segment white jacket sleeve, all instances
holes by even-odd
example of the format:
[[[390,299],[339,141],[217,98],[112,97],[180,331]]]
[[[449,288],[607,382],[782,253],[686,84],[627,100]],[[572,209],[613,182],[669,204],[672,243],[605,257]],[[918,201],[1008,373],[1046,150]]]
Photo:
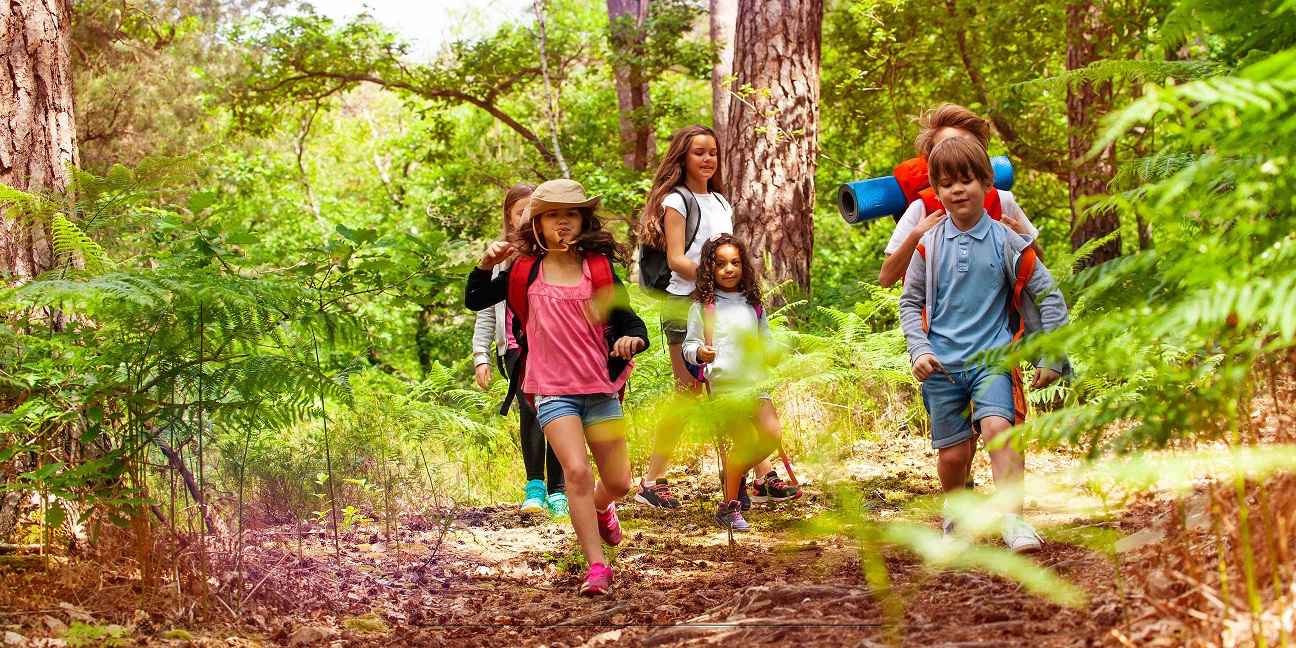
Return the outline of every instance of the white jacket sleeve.
[[[477,312],[472,342],[472,350],[474,365],[491,364],[491,347],[496,337],[496,310],[493,305]]]
[[[694,302],[690,308],[687,319],[685,339],[682,348],[682,357],[691,364],[698,365],[697,351],[705,344],[704,337],[704,326],[702,308],[699,303]]]

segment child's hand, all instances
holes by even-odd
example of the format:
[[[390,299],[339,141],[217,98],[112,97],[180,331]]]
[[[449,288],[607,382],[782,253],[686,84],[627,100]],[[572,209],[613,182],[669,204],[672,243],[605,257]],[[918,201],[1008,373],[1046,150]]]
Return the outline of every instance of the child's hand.
[[[916,380],[920,382],[924,382],[935,372],[939,370],[943,372],[943,368],[934,354],[927,353],[920,356],[914,363],[912,367],[912,373]]]
[[[501,263],[514,253],[514,249],[512,245],[506,241],[496,241],[491,244],[483,255],[478,265],[478,269],[489,270]]]
[[[697,351],[697,359],[702,363],[710,363],[714,361],[716,357],[716,350],[708,345],[700,347]]]
[[[1046,387],[1058,380],[1062,376],[1059,372],[1052,369],[1040,367],[1036,369],[1031,385],[1033,389],[1040,389]]]
[[[492,380],[492,375],[491,366],[488,362],[475,365],[475,372],[476,382],[483,391],[489,391]]]
[[[645,343],[643,339],[626,335],[615,341],[610,356],[630,360],[633,356],[644,348]]]
[[[923,218],[915,225],[914,232],[920,236],[925,234],[945,219],[946,214],[944,209],[939,209]]]
[[[1014,232],[1020,235],[1030,236],[1031,232],[1026,226],[1024,222],[1015,216],[1006,212],[1001,215],[1000,222],[1007,226]]]

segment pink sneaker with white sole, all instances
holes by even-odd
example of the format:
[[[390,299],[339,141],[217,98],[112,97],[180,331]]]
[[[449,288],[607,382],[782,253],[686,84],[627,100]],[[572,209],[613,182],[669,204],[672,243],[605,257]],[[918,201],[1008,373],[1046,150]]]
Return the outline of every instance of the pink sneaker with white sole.
[[[618,518],[615,511],[615,502],[608,506],[607,512],[597,512],[597,518],[600,537],[604,543],[610,546],[616,546],[622,541],[622,533]]]

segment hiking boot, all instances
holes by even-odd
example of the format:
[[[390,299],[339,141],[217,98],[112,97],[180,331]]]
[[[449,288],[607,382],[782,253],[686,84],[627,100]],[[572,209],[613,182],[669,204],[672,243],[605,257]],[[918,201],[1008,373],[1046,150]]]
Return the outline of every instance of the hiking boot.
[[[525,491],[525,498],[521,506],[520,513],[527,514],[541,513],[545,512],[545,505],[547,490],[545,483],[541,480],[531,480],[526,484]]]
[[[642,480],[639,483],[635,500],[651,507],[673,510],[680,508],[681,504],[673,495],[665,478],[660,478],[651,486],[646,486]]]
[[[727,505],[722,503],[718,507],[714,517],[717,524],[723,529],[730,530],[736,533],[750,531],[750,526],[742,516],[741,509],[741,503],[736,500],[732,500]]]
[[[800,487],[787,484],[778,476],[776,471],[771,471],[762,479],[753,482],[753,490],[755,494],[751,497],[753,502],[764,503],[771,501],[777,503],[794,500],[801,496]]]
[[[597,517],[599,533],[601,538],[604,543],[610,546],[616,546],[622,541],[622,533],[618,518],[615,511],[615,503],[611,503],[605,512],[597,512]]]
[[[1020,515],[1009,514],[1005,516],[1002,535],[1004,543],[1013,553],[1033,553],[1039,551],[1042,546],[1042,540],[1034,528]]]
[[[612,572],[604,563],[598,562],[591,565],[585,574],[584,579],[579,591],[581,596],[598,596],[607,594],[611,590],[612,580]]]
[[[752,500],[747,485],[747,475],[743,474],[738,491],[738,496],[742,511],[749,511],[752,505]]]
[[[548,495],[547,500],[547,506],[552,517],[560,519],[569,517],[570,515],[568,500],[564,492],[557,492]]]

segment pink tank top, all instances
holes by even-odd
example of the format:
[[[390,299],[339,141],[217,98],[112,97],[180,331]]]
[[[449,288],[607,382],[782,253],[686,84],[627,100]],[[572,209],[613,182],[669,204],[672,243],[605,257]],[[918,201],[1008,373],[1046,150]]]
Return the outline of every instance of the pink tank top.
[[[630,373],[634,362],[615,382],[608,377],[609,350],[601,325],[590,321],[588,308],[593,296],[593,286],[588,261],[584,261],[581,283],[575,287],[546,283],[542,264],[537,278],[528,291],[529,312],[527,324],[528,354],[522,389],[528,395],[562,396],[619,392]]]

